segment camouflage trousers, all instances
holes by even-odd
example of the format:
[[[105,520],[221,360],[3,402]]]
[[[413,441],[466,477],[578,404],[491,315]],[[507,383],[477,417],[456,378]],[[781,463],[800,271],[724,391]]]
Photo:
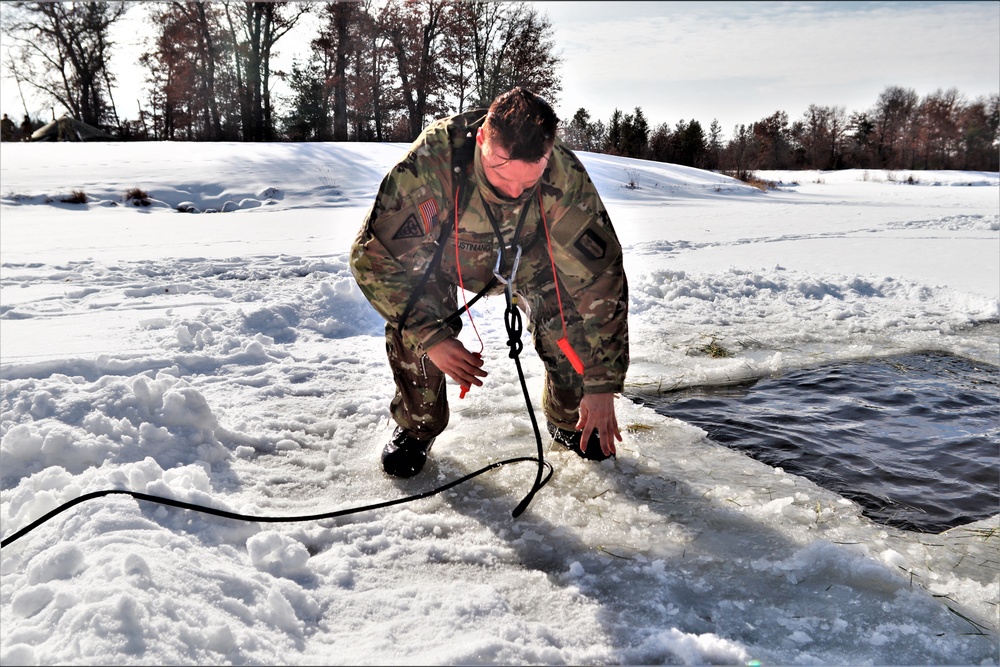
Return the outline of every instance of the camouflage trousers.
[[[391,413],[396,423],[419,438],[429,439],[437,436],[447,427],[450,414],[447,396],[445,376],[426,355],[415,353],[405,346],[397,329],[387,323],[386,328],[387,354],[396,385],[396,392],[390,406]],[[550,422],[563,429],[574,430],[579,417],[579,407],[583,394],[583,382],[559,348],[557,342],[562,335],[561,322],[544,321],[534,322],[529,319],[529,331],[532,335],[535,349],[545,367],[545,379],[542,398],[543,413]],[[453,327],[457,335],[462,325],[457,319]],[[491,381],[487,377],[485,387]],[[526,301],[521,297],[519,304]]]

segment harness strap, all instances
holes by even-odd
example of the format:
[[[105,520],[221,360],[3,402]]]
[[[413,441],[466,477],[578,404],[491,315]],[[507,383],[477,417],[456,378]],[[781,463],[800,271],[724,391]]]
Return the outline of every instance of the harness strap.
[[[432,275],[436,270],[441,260],[445,244],[444,241],[450,233],[451,225],[451,220],[449,219],[442,226],[441,237],[435,242],[437,246],[435,253],[418,283],[411,294],[406,306],[403,311],[396,326],[398,331],[402,332],[410,314],[417,301],[423,293],[427,283]]]
[[[498,280],[502,280],[502,276],[496,273],[507,270],[507,249],[516,250],[520,253],[519,242],[531,203],[529,199],[523,204],[516,228],[510,244],[506,244],[498,222],[492,210],[480,191],[480,199],[500,246],[497,267],[498,271],[494,272]],[[508,283],[515,279],[516,265],[511,270]],[[541,210],[541,199],[539,194],[539,206]]]
[[[430,263],[412,293],[396,325],[397,330],[401,333],[416,303],[423,294],[426,284],[440,263],[446,239],[450,236],[452,223],[457,228],[457,222],[461,211],[467,207],[470,194],[464,186],[467,182],[475,151],[475,142],[473,133],[485,120],[486,111],[482,110],[481,115],[470,123],[466,117],[464,125],[455,125],[449,128],[449,140],[452,151],[452,185],[454,208],[454,224],[451,217],[447,217],[445,222],[442,226],[439,238],[435,241],[437,247]],[[445,319],[446,323],[452,321],[456,314]],[[491,289],[496,283],[492,283],[487,287]],[[459,310],[456,315],[460,316],[463,311]],[[477,300],[477,296],[469,305]]]

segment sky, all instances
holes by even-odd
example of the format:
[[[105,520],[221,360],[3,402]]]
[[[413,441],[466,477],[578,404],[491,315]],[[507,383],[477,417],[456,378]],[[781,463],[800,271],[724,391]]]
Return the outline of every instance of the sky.
[[[728,137],[736,124],[749,124],[783,109],[793,121],[812,105],[845,107],[848,112],[870,109],[887,85],[912,88],[920,95],[954,87],[971,99],[1000,90],[1000,2],[536,2],[551,18],[558,47],[563,50],[563,90],[558,111],[569,118],[581,106],[606,122],[616,107],[630,113],[638,105],[652,124],[697,119],[705,128],[716,118]]]
[[[269,523],[234,521],[114,496],[78,504],[4,548],[0,562],[0,663],[15,665],[222,664],[403,665],[471,664],[998,665],[997,515],[938,534],[902,530],[865,517],[857,503],[802,476],[715,443],[699,428],[622,396],[615,403],[623,434],[616,459],[594,464],[542,440],[554,476],[516,520],[511,513],[535,479],[535,463],[509,464],[440,495],[335,519]],[[384,324],[349,273],[348,251],[384,173],[405,153],[405,143],[110,143],[1,145],[0,376],[0,535],[5,539],[52,509],[94,490],[125,489],[256,516],[300,517],[420,494],[497,461],[538,451],[504,330],[502,297],[489,297],[472,306],[488,377],[462,400],[450,382],[451,419],[422,474],[405,481],[385,477],[378,456],[390,436],[393,383],[385,356]],[[932,350],[996,368],[1000,285],[998,173],[916,171],[761,172],[782,186],[765,192],[719,174],[662,163],[580,153],[622,242],[629,292],[630,365],[624,393],[653,400],[663,388],[720,385],[838,363]],[[543,365],[527,340],[521,361],[535,414],[540,415]],[[892,410],[864,388],[852,395],[852,415]],[[834,429],[825,445],[864,468],[867,450],[840,442]],[[149,193],[149,207],[122,202],[121,193],[137,186]],[[911,424],[928,409],[902,400],[895,409]],[[890,496],[910,463],[901,460],[883,488]],[[86,205],[59,201],[74,189],[89,195]],[[935,459],[940,475],[969,463]],[[730,352],[726,358],[706,353],[709,342]],[[924,485],[925,501],[941,490]]]
[[[810,104],[845,107],[848,112],[869,109],[888,85],[912,88],[922,97],[939,89],[956,88],[970,99],[1000,90],[1000,2],[531,2],[551,18],[564,87],[556,103],[557,114],[568,120],[581,107],[589,110],[592,118],[607,121],[616,107],[628,113],[640,106],[651,125],[696,120],[706,127],[716,118],[727,137],[737,124],[749,124],[783,109],[792,120],[801,116]],[[114,95],[121,116],[135,118],[144,76],[134,63],[142,49],[143,27],[130,22],[115,35],[122,49],[117,62],[119,88]],[[14,119],[24,115],[20,95],[4,60],[0,107]],[[295,37],[293,32],[279,43],[279,57],[287,64],[307,46],[311,33],[304,30]],[[146,12],[139,6],[131,12],[135,22]],[[28,102],[32,113],[42,109],[38,103]]]

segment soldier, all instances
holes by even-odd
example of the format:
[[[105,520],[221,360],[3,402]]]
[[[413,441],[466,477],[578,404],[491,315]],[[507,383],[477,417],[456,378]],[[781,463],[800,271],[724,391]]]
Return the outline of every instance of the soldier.
[[[26,114],[20,126],[21,140],[26,142],[30,140],[34,130],[32,123],[28,115]]]
[[[588,459],[602,460],[615,455],[615,440],[622,440],[614,409],[614,395],[622,391],[628,363],[627,290],[620,244],[604,206],[582,163],[556,136],[557,118],[548,103],[526,89],[516,88],[499,96],[488,109],[468,112],[432,122],[411,146],[407,155],[385,176],[372,208],[351,250],[351,269],[363,293],[385,319],[387,351],[397,390],[389,408],[397,426],[381,457],[385,473],[407,478],[421,471],[434,440],[446,427],[449,417],[445,378],[450,377],[462,387],[481,386],[486,375],[480,353],[468,350],[456,337],[462,325],[457,310],[457,287],[488,295],[510,289],[528,316],[534,344],[546,370],[542,406],[553,439]]]
[[[7,114],[3,114],[0,120],[0,140],[5,141],[12,141],[14,138],[15,126],[13,121],[9,119]]]

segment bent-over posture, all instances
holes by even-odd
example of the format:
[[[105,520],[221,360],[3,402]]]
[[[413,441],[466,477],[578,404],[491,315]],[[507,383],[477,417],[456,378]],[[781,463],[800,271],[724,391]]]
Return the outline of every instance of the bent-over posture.
[[[480,354],[467,349],[456,337],[461,327],[457,298],[459,285],[472,292],[500,293],[508,282],[528,320],[535,347],[546,369],[542,405],[550,434],[557,441],[588,459],[601,460],[615,455],[615,440],[622,440],[614,408],[614,395],[622,391],[628,363],[627,288],[620,244],[601,199],[580,160],[556,137],[557,117],[546,102],[526,89],[516,88],[498,97],[487,110],[471,111],[432,122],[414,142],[406,155],[384,178],[372,208],[351,250],[351,269],[363,293],[386,320],[386,346],[397,390],[389,408],[397,426],[382,455],[383,469],[392,476],[409,477],[421,471],[435,437],[446,428],[449,418],[446,375],[464,388],[482,385],[486,374]]]

